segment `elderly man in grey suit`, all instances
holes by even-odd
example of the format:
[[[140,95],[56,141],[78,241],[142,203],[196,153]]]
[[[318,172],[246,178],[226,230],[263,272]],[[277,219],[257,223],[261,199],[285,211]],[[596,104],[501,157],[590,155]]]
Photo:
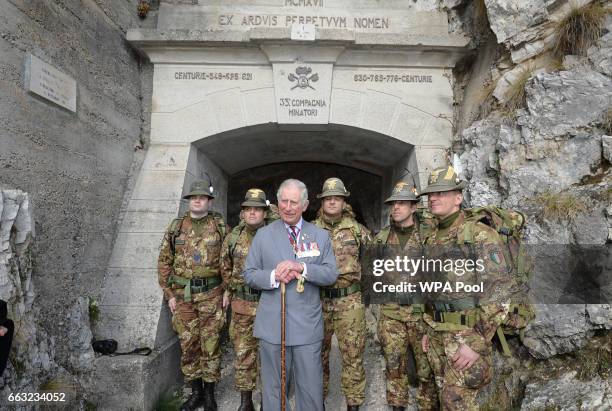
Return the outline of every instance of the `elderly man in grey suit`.
[[[258,230],[248,254],[244,271],[245,280],[250,287],[262,290],[254,326],[254,334],[259,340],[259,346],[263,392],[263,409],[267,411],[278,411],[280,407],[281,305],[280,283],[286,283],[286,363],[287,375],[294,381],[297,411],[320,411],[324,410],[323,401],[321,351],[323,335],[323,321],[319,287],[334,284],[338,274],[328,232],[302,220],[302,214],[308,207],[307,187],[299,180],[289,179],[282,183],[277,193],[278,204],[281,219]]]

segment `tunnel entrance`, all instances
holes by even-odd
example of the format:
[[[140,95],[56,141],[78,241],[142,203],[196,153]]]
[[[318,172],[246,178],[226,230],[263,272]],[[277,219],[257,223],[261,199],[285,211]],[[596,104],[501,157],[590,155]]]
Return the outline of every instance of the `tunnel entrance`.
[[[346,200],[352,207],[358,221],[373,230],[379,229],[379,224],[382,204],[378,201],[382,194],[382,177],[351,167],[334,164],[315,162],[297,162],[295,163],[279,163],[256,167],[244,170],[231,176],[228,183],[227,206],[228,223],[233,227],[238,224],[239,220],[240,205],[244,198],[245,192],[250,188],[256,187],[264,190],[270,202],[276,204],[276,191],[283,180],[290,178],[295,178],[304,182],[308,188],[310,204],[303,218],[308,221],[314,220],[321,203],[315,196],[320,193],[324,180],[330,177],[339,177],[344,183],[351,196]]]
[[[190,181],[208,174],[212,177],[218,190],[218,196],[213,207],[224,214],[232,227],[239,222],[240,206],[248,189],[255,187],[263,189],[271,203],[276,203],[276,191],[281,182],[288,178],[295,178],[304,182],[308,188],[310,205],[304,217],[309,221],[314,219],[321,202],[316,198],[326,178],[335,177],[342,179],[351,194],[348,200],[355,212],[358,220],[372,230],[378,230],[385,219],[383,215],[383,203],[396,179],[406,174],[407,168],[417,176],[418,166],[413,145],[386,135],[359,128],[329,124],[325,130],[299,131],[283,129],[276,124],[268,124],[252,127],[246,127],[210,136],[193,143],[188,168],[194,171],[187,174],[184,187],[188,186]]]

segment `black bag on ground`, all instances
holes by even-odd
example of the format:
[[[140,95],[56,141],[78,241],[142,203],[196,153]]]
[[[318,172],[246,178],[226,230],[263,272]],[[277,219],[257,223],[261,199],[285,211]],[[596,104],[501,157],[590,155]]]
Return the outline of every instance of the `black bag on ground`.
[[[116,352],[118,345],[117,341],[113,339],[108,339],[104,340],[98,340],[92,342],[92,346],[94,351],[103,355],[115,356],[122,355],[130,355],[132,354],[148,356],[152,351],[150,348],[146,347],[137,348],[129,352]]]

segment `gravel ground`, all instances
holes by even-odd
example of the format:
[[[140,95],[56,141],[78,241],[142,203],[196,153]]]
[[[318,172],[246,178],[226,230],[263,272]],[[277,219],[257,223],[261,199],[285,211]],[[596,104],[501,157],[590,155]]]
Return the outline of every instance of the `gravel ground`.
[[[375,337],[375,320],[368,309],[367,321],[368,325],[368,334],[364,357],[366,372],[366,400],[359,410],[366,411],[386,411],[392,409],[386,405],[385,392],[384,359],[378,342]],[[227,344],[225,348],[222,365],[222,378],[216,388],[216,400],[220,411],[234,411],[238,409],[240,402],[240,394],[235,389],[233,383],[233,369],[232,364],[234,356],[231,345]],[[340,383],[341,361],[336,339],[334,336],[330,362],[331,373],[330,380],[330,391],[325,401],[326,411],[339,411],[347,409],[341,390]],[[417,409],[413,400],[416,391],[411,386],[411,402],[405,410],[410,411]],[[258,411],[261,399],[259,389],[253,393],[253,400]],[[290,398],[291,409],[295,409],[292,396]],[[186,397],[190,391],[186,389],[184,393]]]

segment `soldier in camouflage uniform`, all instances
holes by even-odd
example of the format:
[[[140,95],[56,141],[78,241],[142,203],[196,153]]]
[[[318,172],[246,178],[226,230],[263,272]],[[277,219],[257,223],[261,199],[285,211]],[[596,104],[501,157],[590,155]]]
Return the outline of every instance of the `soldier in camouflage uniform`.
[[[241,392],[241,403],[238,411],[253,411],[252,392],[256,388],[257,372],[257,355],[258,347],[257,340],[253,335],[253,328],[260,291],[252,289],[245,284],[242,272],[250,245],[258,229],[265,225],[265,218],[269,203],[264,192],[256,187],[247,191],[241,212],[241,221],[224,240],[221,252],[221,270],[225,291],[223,303],[225,308],[231,301],[232,315],[229,331],[233,343],[235,354],[234,366],[235,374],[234,379],[236,388]]]
[[[355,220],[355,216],[345,200],[350,194],[339,178],[329,178],[324,183],[322,191],[317,197],[322,199],[322,205],[313,224],[329,231],[338,270],[340,274],[332,287],[321,287],[321,295],[324,324],[324,335],[322,353],[324,384],[324,396],[328,394],[329,376],[329,356],[331,348],[332,336],[336,334],[342,359],[341,387],[346,398],[347,410],[358,410],[365,397],[365,370],[363,364],[366,331],[365,324],[365,307],[361,300],[360,281],[361,277],[360,248],[372,241],[370,231]]]
[[[422,350],[421,340],[424,333],[424,324],[422,320],[423,304],[414,304],[405,300],[398,303],[387,303],[382,305],[378,322],[378,334],[386,362],[386,391],[387,403],[396,411],[404,410],[408,402],[408,382],[407,367],[409,351],[411,350],[415,360],[419,385],[416,398],[420,409],[427,410],[436,409],[437,403],[435,384],[427,356]],[[391,196],[384,201],[391,206],[391,225],[382,229],[374,239],[374,243],[383,246],[393,247],[400,253],[421,249],[422,236],[430,229],[431,224],[416,214],[418,200],[416,188],[412,184],[400,180],[395,186]]]
[[[423,350],[427,352],[439,391],[442,410],[477,410],[476,396],[479,390],[490,382],[492,367],[492,338],[507,314],[513,280],[502,240],[494,229],[480,222],[465,221],[465,214],[460,208],[463,199],[461,190],[466,186],[460,180],[451,166],[434,170],[430,175],[428,186],[421,195],[428,195],[429,209],[438,221],[437,227],[425,236],[428,258],[437,257],[444,258],[445,254],[436,256],[437,250],[448,250],[449,246],[459,249],[469,249],[464,254],[466,259],[480,260],[484,270],[459,273],[457,268],[442,273],[446,280],[454,284],[456,280],[471,284],[478,284],[482,279],[486,290],[476,298],[473,293],[469,295],[460,292],[446,293],[442,296],[444,302],[436,301],[426,304],[424,319],[427,333],[422,340]],[[469,244],[463,241],[468,235],[474,240]]]
[[[186,381],[190,382],[192,393],[186,402],[182,404],[181,410],[194,410],[203,404],[206,411],[217,409],[214,394],[215,383],[220,377],[220,359],[219,338],[224,319],[222,304],[223,290],[219,264],[219,260],[222,242],[225,236],[226,227],[221,214],[209,210],[215,194],[210,181],[197,181],[191,184],[190,190],[183,198],[189,200],[189,211],[182,217],[173,221],[165,234],[158,261],[159,283],[173,315],[173,328],[179,335],[181,350],[181,368]]]

